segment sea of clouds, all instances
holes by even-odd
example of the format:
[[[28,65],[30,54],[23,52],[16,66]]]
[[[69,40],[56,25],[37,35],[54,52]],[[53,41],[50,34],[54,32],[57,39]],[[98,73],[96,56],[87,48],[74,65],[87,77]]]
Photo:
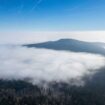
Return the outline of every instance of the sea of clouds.
[[[82,78],[85,76],[91,76],[95,73],[102,67],[105,65],[105,59],[103,56],[99,55],[92,54],[86,53],[78,53],[62,51],[58,51],[46,49],[30,48],[18,46],[13,46],[3,45],[5,46],[0,46],[0,79],[17,80],[28,80],[34,84],[37,84],[42,82],[43,81],[46,83],[53,82],[51,81],[64,82],[68,82],[73,79],[77,81],[80,81],[80,83],[83,83]]]

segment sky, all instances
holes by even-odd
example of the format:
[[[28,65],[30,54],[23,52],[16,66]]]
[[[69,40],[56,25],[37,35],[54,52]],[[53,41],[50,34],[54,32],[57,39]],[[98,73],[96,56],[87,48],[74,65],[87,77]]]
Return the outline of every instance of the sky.
[[[14,36],[17,40],[18,36],[20,39],[24,37],[22,36],[25,36],[24,38],[27,37],[27,34],[26,36],[25,35],[30,32],[30,36],[32,32],[55,32],[60,32],[83,31],[102,31],[102,33],[105,29],[105,12],[104,14],[105,6],[105,0],[0,0],[0,43],[5,43],[8,37],[11,39],[11,41],[6,43],[12,43],[13,41],[14,40],[10,38]],[[22,35],[19,33],[25,33]],[[103,42],[103,38],[101,38],[102,40]],[[85,38],[86,40],[86,35]]]

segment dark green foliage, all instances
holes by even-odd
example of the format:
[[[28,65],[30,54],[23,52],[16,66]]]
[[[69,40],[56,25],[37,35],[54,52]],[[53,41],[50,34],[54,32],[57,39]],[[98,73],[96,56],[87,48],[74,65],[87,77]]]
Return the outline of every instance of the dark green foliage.
[[[43,87],[34,85],[34,87],[32,84],[22,81],[8,81],[0,80],[0,105],[105,105],[105,89],[101,88],[94,88],[88,85],[88,86],[81,87],[73,86],[68,85],[64,83],[54,83],[50,84],[49,88],[46,88],[46,89]]]
[[[105,70],[104,68],[102,69],[90,78],[89,78],[85,76],[84,80],[86,84],[83,86],[71,86],[70,83],[61,83],[53,82],[49,83],[47,88],[44,87],[39,85],[33,85],[30,83],[24,81],[18,80],[19,81],[13,80],[11,81],[7,80],[0,80],[0,105],[105,105]]]

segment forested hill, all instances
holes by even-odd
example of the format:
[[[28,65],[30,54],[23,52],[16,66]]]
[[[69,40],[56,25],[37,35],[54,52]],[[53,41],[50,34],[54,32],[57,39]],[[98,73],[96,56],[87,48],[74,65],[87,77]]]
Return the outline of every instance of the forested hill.
[[[73,39],[62,39],[55,41],[51,41],[40,43],[33,44],[29,44],[23,45],[28,47],[31,48],[29,47],[43,48],[57,50],[71,51],[76,52],[85,52],[89,53],[100,54],[105,56],[105,48],[104,50],[105,43],[101,43],[97,42],[97,43],[81,41]]]
[[[47,88],[44,87],[39,85],[32,85],[32,84],[25,81],[17,80],[18,81],[14,80],[10,81],[11,80],[0,80],[0,105],[105,105],[105,81],[104,83],[105,77],[105,71],[104,69],[100,72],[96,73],[93,77],[94,78],[88,79],[84,78],[86,82],[87,83],[83,86],[74,86],[76,85],[71,86],[70,84],[64,83],[57,83],[55,82],[49,83]]]

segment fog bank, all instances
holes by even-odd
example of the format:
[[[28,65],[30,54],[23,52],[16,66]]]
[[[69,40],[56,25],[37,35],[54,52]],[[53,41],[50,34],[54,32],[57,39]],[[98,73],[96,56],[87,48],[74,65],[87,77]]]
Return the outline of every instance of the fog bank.
[[[16,46],[0,46],[0,79],[6,79],[13,80],[11,79],[19,80],[17,79],[22,80],[26,79],[35,84],[41,83],[43,81],[46,83],[54,81],[61,82],[68,82],[71,80],[75,80],[75,85],[76,81],[80,82],[77,84],[80,84],[84,82],[82,79],[85,75],[90,76],[96,72],[97,72],[98,69],[104,66],[105,62],[105,58],[102,56],[93,54],[85,53],[78,53],[70,52],[58,51],[43,49],[31,48]]]

